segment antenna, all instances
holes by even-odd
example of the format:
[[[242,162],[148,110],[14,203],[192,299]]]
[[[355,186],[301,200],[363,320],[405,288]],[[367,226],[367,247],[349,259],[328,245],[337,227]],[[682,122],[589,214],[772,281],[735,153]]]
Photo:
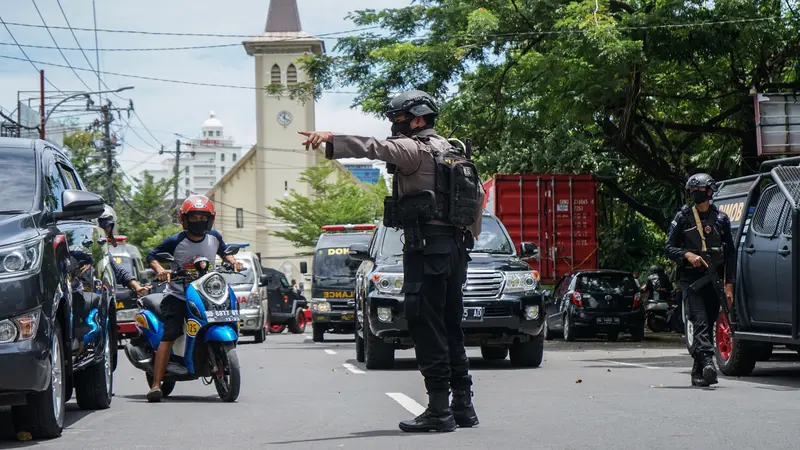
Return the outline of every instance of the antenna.
[[[449,140],[454,134],[458,129],[460,126],[460,124],[457,124],[454,128],[450,134],[447,138]]]

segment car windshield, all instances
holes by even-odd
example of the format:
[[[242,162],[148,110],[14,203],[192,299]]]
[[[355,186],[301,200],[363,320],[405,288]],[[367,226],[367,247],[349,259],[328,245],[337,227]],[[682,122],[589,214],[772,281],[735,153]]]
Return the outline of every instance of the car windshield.
[[[318,278],[333,277],[354,277],[359,266],[360,262],[349,257],[349,247],[339,247],[335,248],[321,248],[316,250],[313,263],[313,275]]]
[[[489,216],[484,216],[482,222],[482,228],[481,233],[475,243],[472,253],[513,254],[513,245],[508,239],[499,222],[495,217]],[[381,255],[401,255],[403,251],[404,236],[402,231],[387,228],[383,239]]]
[[[0,165],[0,186],[3,186],[1,191],[5,200],[0,208],[0,214],[8,212],[28,211],[32,209],[36,193],[36,178],[35,151],[30,148],[23,149],[15,148],[0,148],[0,157],[4,163]]]
[[[113,256],[114,262],[118,265],[123,268],[130,273],[133,274],[134,272],[133,260],[127,256]]]
[[[252,286],[255,281],[255,276],[253,272],[252,268],[248,262],[242,261],[238,261],[243,265],[242,270],[238,273],[220,273],[229,285],[247,285]],[[221,261],[217,260],[217,264],[221,264]]]
[[[579,276],[576,286],[576,290],[588,292],[603,292],[621,294],[634,294],[637,290],[636,283],[632,274],[608,273],[604,274],[586,274]]]

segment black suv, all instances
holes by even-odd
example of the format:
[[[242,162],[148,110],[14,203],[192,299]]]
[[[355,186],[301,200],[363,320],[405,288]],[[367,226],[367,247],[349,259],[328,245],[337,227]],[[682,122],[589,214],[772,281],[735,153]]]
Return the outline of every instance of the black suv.
[[[464,300],[464,314],[462,323],[466,346],[480,346],[483,358],[491,360],[503,360],[510,354],[511,364],[521,367],[537,367],[542,363],[544,342],[543,327],[544,308],[538,273],[518,257],[511,239],[502,223],[494,216],[484,212],[482,220],[482,231],[470,255],[472,260],[468,267],[468,280],[463,288]],[[380,225],[369,245],[355,244],[350,247],[350,256],[363,261],[356,274],[356,321],[355,332],[357,361],[366,363],[367,369],[387,369],[393,367],[395,349],[411,349],[414,345],[407,329],[407,320],[401,316],[403,297],[401,293],[403,282],[402,264],[403,232]],[[532,257],[536,250],[534,244],[521,243],[522,257]]]
[[[64,424],[65,406],[75,388],[78,405],[85,409],[109,408],[112,399],[113,367],[116,357],[114,281],[104,233],[94,221],[104,211],[104,199],[87,191],[63,152],[46,141],[14,138],[0,138],[0,175],[5,199],[0,210],[0,379],[0,405],[11,405],[15,430],[29,432],[36,438],[60,437]]]

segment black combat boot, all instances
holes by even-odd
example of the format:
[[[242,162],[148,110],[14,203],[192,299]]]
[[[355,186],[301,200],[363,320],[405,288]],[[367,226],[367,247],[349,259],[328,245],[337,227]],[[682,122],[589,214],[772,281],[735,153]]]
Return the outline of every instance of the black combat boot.
[[[691,382],[692,386],[705,387],[709,384],[704,380],[703,375],[703,359],[699,356],[695,356],[691,374]]]
[[[462,428],[470,428],[478,425],[479,421],[472,403],[471,398],[473,394],[470,389],[463,390],[459,389],[453,389],[453,396],[451,404],[451,408],[456,424]]]
[[[422,414],[411,420],[401,421],[398,427],[405,432],[427,432],[431,431],[442,432],[453,432],[456,428],[456,424],[452,412],[448,406],[449,402],[449,391],[445,390],[443,391],[432,391],[428,393],[429,397],[429,403],[428,407]]]
[[[718,380],[716,368],[715,368],[712,354],[704,354],[702,361],[702,376],[705,382],[710,386],[718,383]]]

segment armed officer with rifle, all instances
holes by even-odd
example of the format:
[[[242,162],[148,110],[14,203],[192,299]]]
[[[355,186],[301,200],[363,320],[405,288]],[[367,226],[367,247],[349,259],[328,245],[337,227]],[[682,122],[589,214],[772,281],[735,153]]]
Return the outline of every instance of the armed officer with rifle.
[[[458,427],[472,427],[479,423],[471,400],[472,390],[461,322],[463,311],[462,285],[466,282],[468,254],[481,230],[481,219],[484,194],[476,168],[469,158],[469,144],[465,145],[464,154],[432,129],[439,110],[433,99],[424,92],[416,90],[398,94],[389,103],[385,116],[392,122],[392,136],[386,140],[321,132],[300,132],[307,138],[303,145],[317,149],[324,142],[327,159],[362,158],[385,161],[389,172],[394,174],[392,195],[384,200],[384,226],[404,230],[403,272],[404,315],[414,342],[418,367],[424,378],[429,400],[427,409],[418,417],[400,423],[400,429],[407,432],[453,431]],[[453,392],[452,404],[448,401],[451,388]]]
[[[726,313],[733,300],[733,294],[736,258],[729,217],[709,202],[717,185],[709,174],[699,173],[688,178],[685,188],[694,206],[684,206],[676,215],[670,226],[666,248],[666,256],[677,263],[678,276],[683,297],[687,302],[689,320],[693,323],[694,335],[692,346],[693,366],[691,374],[692,386],[709,386],[717,383],[717,373],[714,365],[713,328],[721,306]]]

